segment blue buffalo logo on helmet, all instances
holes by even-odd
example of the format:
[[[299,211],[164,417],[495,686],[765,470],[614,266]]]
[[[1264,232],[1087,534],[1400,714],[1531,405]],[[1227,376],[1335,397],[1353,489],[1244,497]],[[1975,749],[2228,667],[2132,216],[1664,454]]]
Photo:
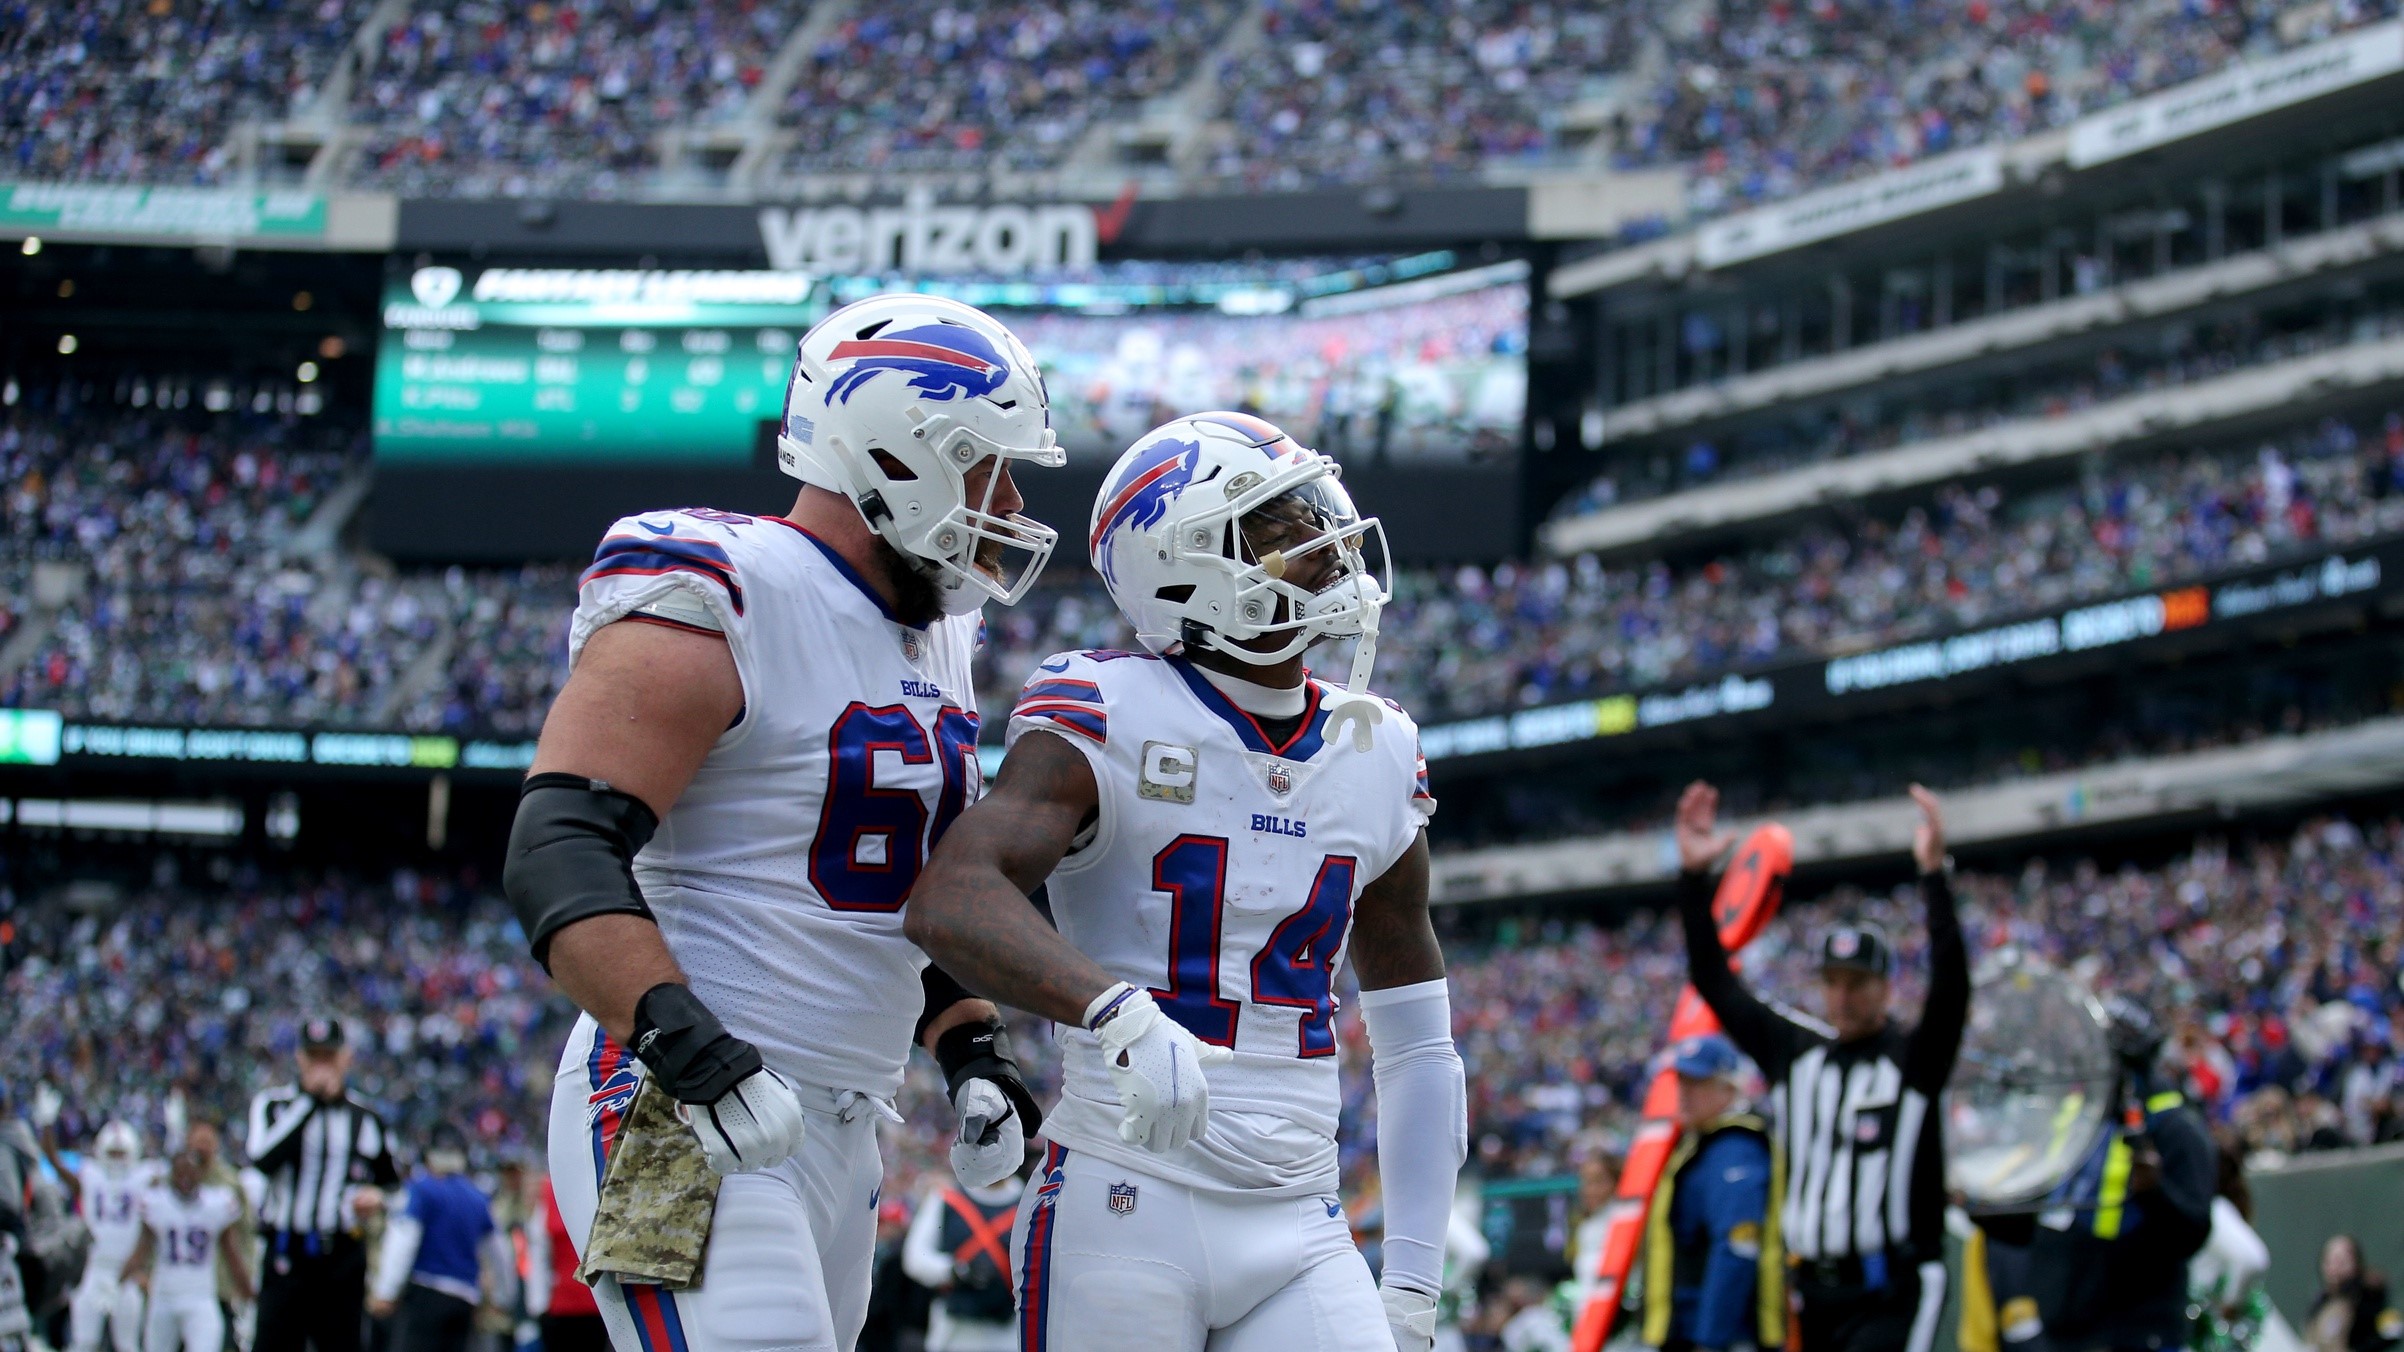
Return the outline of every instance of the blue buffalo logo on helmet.
[[[1201,442],[1163,438],[1130,459],[1118,483],[1110,486],[1105,504],[1098,513],[1089,546],[1105,578],[1116,581],[1111,546],[1114,536],[1124,529],[1145,529],[1161,521],[1176,493],[1190,484],[1201,462]]]
[[[987,396],[1000,389],[1011,373],[1008,363],[985,336],[963,325],[936,323],[839,342],[826,357],[830,364],[851,363],[830,383],[825,402],[846,402],[861,385],[888,370],[909,376],[908,385],[930,399],[946,401]]]

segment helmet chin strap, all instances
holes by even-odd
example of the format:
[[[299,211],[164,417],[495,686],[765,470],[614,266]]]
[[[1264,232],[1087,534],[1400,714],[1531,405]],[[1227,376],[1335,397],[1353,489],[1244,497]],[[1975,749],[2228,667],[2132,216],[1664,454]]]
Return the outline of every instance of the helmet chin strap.
[[[1329,727],[1331,734],[1349,723],[1356,752],[1367,753],[1373,749],[1374,741],[1372,729],[1383,721],[1385,709],[1381,701],[1367,693],[1370,674],[1374,664],[1378,637],[1379,606],[1369,606],[1362,615],[1362,631],[1356,643],[1347,687],[1329,703]]]
[[[1347,687],[1330,701],[1327,707],[1331,735],[1349,724],[1356,752],[1367,753],[1374,748],[1373,728],[1383,721],[1385,710],[1383,702],[1367,693],[1377,646],[1380,605],[1370,605],[1362,614],[1362,629],[1355,646]],[[1273,551],[1260,558],[1260,566],[1271,580],[1282,579],[1289,563],[1283,551]]]

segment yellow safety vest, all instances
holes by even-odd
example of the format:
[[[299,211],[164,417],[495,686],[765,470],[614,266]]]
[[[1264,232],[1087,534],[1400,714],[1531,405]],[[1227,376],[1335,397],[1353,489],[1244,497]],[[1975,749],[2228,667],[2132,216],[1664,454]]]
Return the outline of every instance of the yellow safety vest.
[[[1676,1178],[1704,1141],[1721,1130],[1746,1130],[1762,1136],[1770,1149],[1771,1172],[1766,1213],[1761,1223],[1756,1292],[1758,1346],[1767,1350],[1785,1347],[1785,1269],[1780,1214],[1785,1187],[1783,1151],[1761,1118],[1748,1114],[1729,1114],[1705,1124],[1702,1130],[1684,1133],[1666,1164],[1652,1199],[1647,1222],[1642,1341],[1657,1348],[1668,1341],[1673,1311],[1675,1245],[1671,1216]]]
[[[1963,1276],[1957,1344],[1961,1352],[2000,1352],[2005,1332],[2024,1321],[2036,1319],[2035,1302],[2024,1294],[2015,1294],[1998,1304],[1989,1271],[1985,1230],[1974,1226],[1963,1253]],[[2116,1132],[2107,1146],[2089,1229],[2098,1239],[2115,1240],[2121,1235],[2134,1159],[2128,1131]],[[2147,1098],[2143,1107],[2149,1116],[2181,1107],[2184,1097],[2177,1091],[2162,1091]]]

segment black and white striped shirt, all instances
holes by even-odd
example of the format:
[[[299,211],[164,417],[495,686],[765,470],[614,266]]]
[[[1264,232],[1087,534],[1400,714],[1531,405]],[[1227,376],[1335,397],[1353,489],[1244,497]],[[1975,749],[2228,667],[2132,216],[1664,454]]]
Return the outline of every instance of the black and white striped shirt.
[[[320,1248],[349,1229],[344,1204],[353,1188],[366,1185],[390,1188],[399,1182],[385,1126],[376,1113],[353,1094],[333,1102],[321,1101],[288,1084],[263,1090],[251,1102],[246,1149],[251,1161],[269,1180],[259,1219],[260,1228],[271,1237],[282,1235]]]
[[[1878,1032],[1849,1041],[1833,1041],[1825,1029],[1797,1021],[1752,995],[1733,974],[1711,918],[1712,880],[1699,874],[1683,879],[1680,903],[1689,951],[1690,979],[1735,1044],[1757,1063],[1771,1087],[1770,1106],[1787,1159],[1781,1230],[1789,1254],[1806,1265],[1830,1260],[1846,1271],[1865,1271],[1869,1286],[1907,1283],[1914,1268],[1942,1258],[1944,1195],[1943,1145],[1937,1103],[1958,1054],[1968,1012],[1970,980],[1966,950],[1949,885],[1939,873],[1921,878],[1927,905],[1931,972],[1922,1020],[1908,1031],[1889,1023]]]

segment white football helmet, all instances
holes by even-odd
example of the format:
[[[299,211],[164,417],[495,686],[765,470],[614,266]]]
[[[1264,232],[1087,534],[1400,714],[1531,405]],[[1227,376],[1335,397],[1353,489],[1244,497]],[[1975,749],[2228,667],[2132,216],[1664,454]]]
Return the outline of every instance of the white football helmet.
[[[1022,343],[997,320],[972,306],[936,297],[899,293],[872,297],[834,311],[802,336],[787,391],[778,448],[780,468],[788,475],[848,497],[871,528],[936,581],[947,614],[967,613],[990,597],[1012,604],[1032,585],[1055,546],[1056,532],[1022,515],[991,511],[1002,467],[1013,460],[1051,468],[1065,463],[1050,422],[1047,392],[1036,364]],[[968,501],[967,476],[989,458],[998,461],[977,502]]]
[[[1178,419],[1150,432],[1123,454],[1104,482],[1091,521],[1091,553],[1115,601],[1149,651],[1165,654],[1180,648],[1207,648],[1256,666],[1277,664],[1325,638],[1360,638],[1352,688],[1365,688],[1378,611],[1391,593],[1391,573],[1380,522],[1360,516],[1342,485],[1337,461],[1301,446],[1271,423],[1246,413],[1209,412]],[[1306,531],[1291,543],[1259,554],[1241,522],[1264,508],[1289,532]],[[1298,558],[1325,550],[1336,562],[1331,578],[1313,592],[1285,580]]]
[[[103,1125],[95,1135],[93,1155],[104,1169],[113,1174],[122,1174],[139,1161],[141,1150],[139,1135],[131,1125],[121,1120],[111,1120]]]

